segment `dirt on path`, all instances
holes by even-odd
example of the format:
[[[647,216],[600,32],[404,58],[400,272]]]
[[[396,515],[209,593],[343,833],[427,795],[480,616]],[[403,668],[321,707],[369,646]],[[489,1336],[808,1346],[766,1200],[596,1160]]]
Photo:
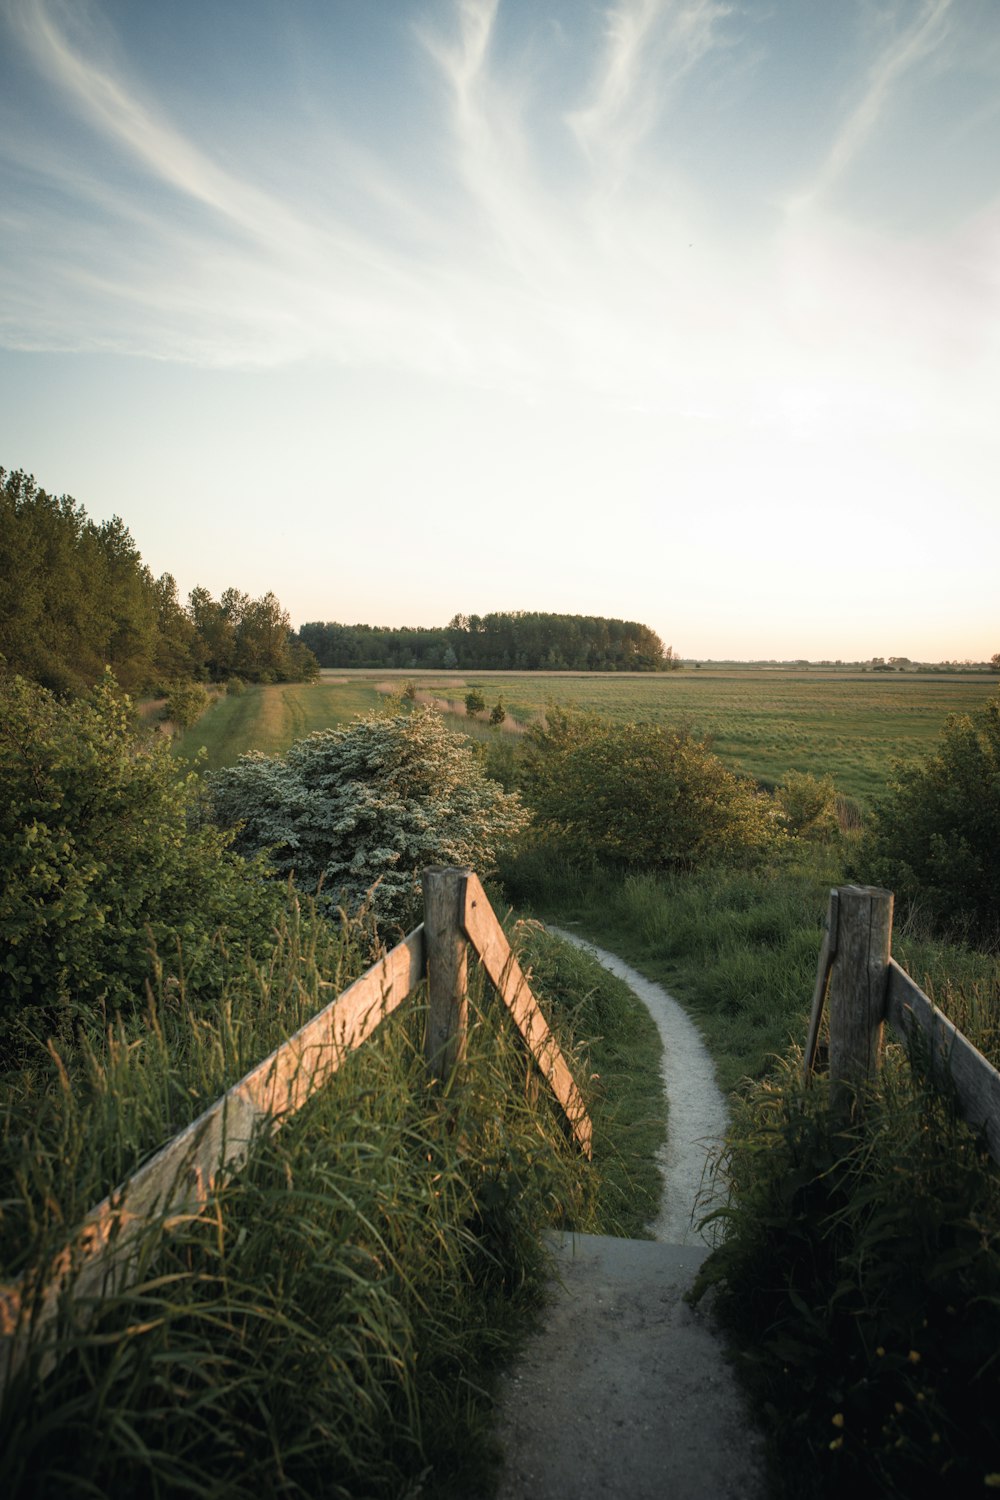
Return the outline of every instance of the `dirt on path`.
[[[562,929],[549,929],[589,952],[635,991],[652,1012],[664,1041],[663,1073],[669,1108],[669,1141],[661,1157],[665,1202],[652,1228],[657,1238],[644,1241],[573,1235],[556,1236],[553,1294],[543,1324],[502,1386],[498,1406],[498,1430],[505,1458],[496,1500],[762,1500],[766,1493],[761,1440],[748,1419],[745,1403],[709,1314],[683,1301],[708,1249],[693,1227],[693,1217],[706,1211],[706,1155],[725,1130],[728,1114],[700,1035],[676,1000],[614,956]]]

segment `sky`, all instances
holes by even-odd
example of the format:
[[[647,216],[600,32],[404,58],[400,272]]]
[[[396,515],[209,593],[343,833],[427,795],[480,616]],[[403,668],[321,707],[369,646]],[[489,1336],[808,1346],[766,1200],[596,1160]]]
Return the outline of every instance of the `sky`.
[[[1000,648],[1000,0],[339,0],[0,0],[0,466],[30,472],[49,493],[73,495],[96,521],[120,514],[154,574],[173,573],[183,600],[195,585],[276,594],[293,619],[442,626],[458,611],[541,610],[643,620],[686,658],[985,660]]]

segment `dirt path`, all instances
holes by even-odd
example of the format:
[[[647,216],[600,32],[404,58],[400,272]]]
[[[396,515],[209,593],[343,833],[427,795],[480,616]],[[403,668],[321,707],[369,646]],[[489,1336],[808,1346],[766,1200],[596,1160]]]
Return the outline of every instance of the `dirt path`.
[[[589,954],[628,985],[648,1008],[657,1025],[664,1046],[661,1069],[669,1109],[668,1140],[659,1160],[665,1188],[659,1216],[650,1227],[658,1240],[679,1245],[704,1244],[692,1222],[711,1207],[710,1184],[705,1172],[708,1151],[723,1137],[728,1121],[727,1104],[717,1085],[713,1064],[698,1030],[682,1007],[663,987],[645,978],[615,955],[565,929],[549,926],[548,930]]]
[[[760,1500],[766,1494],[760,1438],[748,1421],[744,1401],[709,1315],[683,1301],[707,1250],[692,1226],[693,1215],[705,1211],[704,1174],[707,1153],[725,1130],[728,1112],[699,1032],[676,1001],[621,960],[570,932],[549,929],[589,953],[629,985],[650,1009],[664,1041],[663,1075],[669,1110],[668,1143],[661,1157],[665,1198],[650,1242],[566,1234],[555,1241],[556,1281],[543,1328],[532,1337],[500,1393],[497,1430],[506,1457],[496,1500]]]

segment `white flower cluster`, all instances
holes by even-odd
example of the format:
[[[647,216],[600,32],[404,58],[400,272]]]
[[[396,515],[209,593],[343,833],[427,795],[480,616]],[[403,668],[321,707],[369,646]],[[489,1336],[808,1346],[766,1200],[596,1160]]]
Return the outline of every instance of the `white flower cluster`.
[[[279,873],[293,875],[301,890],[320,893],[321,903],[354,912],[368,899],[379,921],[409,921],[418,906],[421,870],[435,864],[468,865],[484,876],[493,869],[499,849],[525,826],[528,816],[519,799],[486,777],[473,752],[428,709],[395,716],[372,714],[344,728],[318,732],[294,744],[284,758],[252,753],[210,778],[216,819],[223,825],[237,828],[235,847],[244,854],[266,851]]]

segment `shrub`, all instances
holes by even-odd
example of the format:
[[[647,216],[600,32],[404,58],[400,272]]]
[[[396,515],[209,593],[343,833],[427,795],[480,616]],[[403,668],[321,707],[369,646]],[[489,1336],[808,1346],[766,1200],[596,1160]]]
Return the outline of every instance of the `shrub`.
[[[345,728],[318,732],[294,744],[283,759],[252,753],[210,778],[215,815],[223,825],[236,828],[235,848],[247,853],[266,851],[277,871],[292,875],[307,892],[320,891],[323,905],[358,909],[369,899],[379,921],[408,921],[418,909],[420,870],[431,864],[470,865],[481,875],[491,872],[498,852],[528,821],[519,799],[486,777],[474,753],[446,730],[435,713],[421,709],[402,715],[370,715]]]
[[[500,697],[490,711],[489,720],[491,727],[496,728],[503,724],[507,716],[506,710]]]
[[[897,1047],[888,1052],[880,1093],[848,1130],[832,1116],[821,1080],[805,1093],[799,1080],[801,1055],[790,1055],[784,1075],[759,1085],[741,1105],[721,1164],[730,1184],[730,1204],[722,1213],[726,1237],[703,1266],[696,1294],[713,1285],[716,1307],[738,1340],[742,1367],[769,1431],[776,1495],[856,1496],[975,1495],[994,1485],[1000,1462],[995,1423],[1000,1384],[996,1353],[1000,1332],[1000,1191],[995,1170],[972,1133],[945,1102],[914,1081]]]
[[[839,826],[836,789],[831,775],[819,778],[807,773],[788,770],[776,792],[776,800],[787,829],[795,836],[808,839],[828,840],[837,833]]]
[[[215,937],[220,928],[240,942],[257,935],[266,943],[281,895],[228,849],[229,837],[213,827],[188,827],[197,792],[197,777],[179,778],[176,764],[165,741],[138,742],[130,726],[131,705],[108,674],[90,699],[61,704],[49,691],[15,676],[0,677],[0,973],[4,985],[0,1033],[24,1006],[121,1004],[140,996],[150,970],[149,947],[155,941],[168,964],[180,964],[209,983],[219,956]]]
[[[486,705],[485,698],[481,690],[474,688],[469,691],[465,696],[465,706],[467,715],[471,717],[477,713],[485,711]]]
[[[191,681],[175,683],[169,690],[162,716],[177,725],[182,730],[192,727],[206,710],[209,704],[209,696],[205,687],[200,683]]]
[[[888,796],[876,805],[872,831],[864,850],[865,875],[892,887],[914,907],[920,907],[938,929],[962,931],[987,941],[1000,929],[1000,697],[993,698],[977,715],[949,717],[937,751],[921,763],[897,766]]]
[[[772,803],[749,782],[736,777],[701,743],[687,733],[649,724],[620,724],[550,712],[546,726],[529,731],[529,748],[525,772],[526,794],[545,826],[581,854],[652,869],[690,869],[710,859],[747,859],[766,853],[781,836]]]

